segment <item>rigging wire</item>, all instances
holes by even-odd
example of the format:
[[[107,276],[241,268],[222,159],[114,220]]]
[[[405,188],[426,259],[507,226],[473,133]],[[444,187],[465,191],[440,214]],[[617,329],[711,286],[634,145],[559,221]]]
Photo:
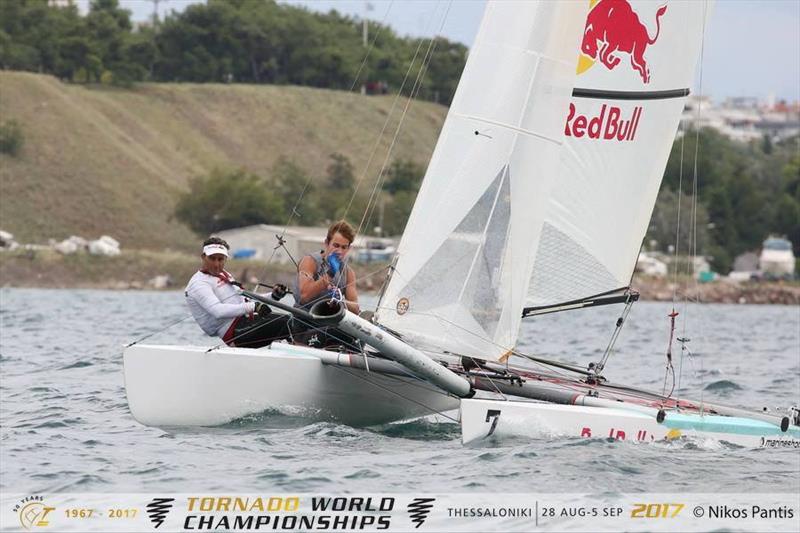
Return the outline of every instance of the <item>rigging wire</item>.
[[[691,239],[692,253],[696,258],[697,250],[697,206],[698,184],[698,164],[700,137],[699,136],[699,128],[696,128],[695,135],[695,145],[693,167],[693,188],[692,211],[692,226]],[[708,7],[708,3],[704,1],[703,8],[703,15],[701,29],[700,56],[699,62],[698,85],[699,96],[702,101],[703,94],[703,72],[706,22]],[[700,412],[703,413],[704,399],[704,386],[703,357],[700,357],[700,378],[701,382],[700,393]],[[688,316],[688,293],[684,303],[683,338],[686,338],[686,327]],[[694,282],[694,289],[696,301],[700,303],[700,294],[697,276],[693,274]],[[699,124],[700,105],[696,110],[697,124]]]
[[[361,185],[366,179],[370,167],[385,133],[396,108],[414,64],[424,41],[420,40],[399,89],[393,100],[386,118],[380,132],[376,138],[364,169],[356,183],[352,194],[348,204],[342,216],[345,219],[352,206]]]
[[[278,248],[281,247],[286,248],[283,244],[285,235],[294,217],[300,215],[297,209],[312,181],[312,175],[309,174],[302,189],[291,210],[280,236],[278,238],[280,244],[274,248],[272,253],[267,260],[264,268],[271,263]],[[371,53],[380,34],[386,26],[386,22],[395,0],[391,0],[382,20],[378,27],[378,31],[375,33],[371,42],[354,77],[348,92],[352,92],[356,85],[364,67]]]
[[[388,6],[381,22],[378,26],[378,30],[374,34],[373,38],[358,69],[353,81],[348,92],[353,92],[363,69],[376,42],[381,33],[386,26],[386,22],[395,0],[391,0]]]
[[[627,322],[628,316],[632,308],[634,301],[629,297],[621,314],[617,321],[615,329],[599,363],[596,363],[594,367],[595,373],[599,376],[605,367],[608,360],[613,353],[614,347],[621,333],[623,327]]]
[[[700,115],[703,96],[703,77],[705,33],[708,3],[704,1],[701,30],[700,53],[698,73],[698,103],[695,110],[695,142],[693,158],[692,187],[690,210],[690,221],[688,241],[686,249],[686,274],[693,278],[695,302],[699,303],[699,287],[693,259],[697,256],[698,163],[700,138],[699,133]],[[681,213],[683,190],[684,155],[686,132],[681,137],[676,234],[675,242],[673,288],[672,303],[670,340],[667,353],[668,361],[664,385],[666,389],[667,374],[671,372],[672,376],[672,392],[676,385],[675,371],[671,359],[672,340],[675,329],[675,320],[673,314],[677,316],[676,308],[680,269],[679,250],[680,245]],[[677,387],[681,387],[684,354],[688,354],[691,359],[691,352],[686,345],[690,340],[686,334],[688,319],[688,305],[691,300],[688,287],[682,292],[683,298],[682,312],[683,316],[681,323],[682,329],[681,336],[676,338],[681,344],[681,355],[677,380]],[[701,358],[701,406],[703,385],[702,364]]]
[[[431,59],[438,43],[438,36],[444,27],[452,5],[452,0],[449,1],[441,21],[440,27],[436,35],[430,38],[426,52],[421,62],[420,67],[411,89],[410,94],[406,102],[380,170],[377,177],[360,222],[356,233],[360,233],[366,222],[371,219],[372,213],[377,203],[378,194],[386,178],[385,171],[392,156],[393,151],[408,112],[415,99],[418,94]],[[413,66],[413,63],[408,67],[407,76]],[[420,47],[418,45],[417,53]],[[423,42],[421,39],[420,46]]]
[[[183,322],[193,317],[190,313],[188,314],[184,314],[179,318],[171,322],[166,326],[155,331],[147,334],[128,344],[124,347],[126,348],[130,347],[138,343],[159,333],[161,333],[173,327],[178,324]],[[225,298],[222,302],[224,302],[240,293],[237,292],[232,294]]]

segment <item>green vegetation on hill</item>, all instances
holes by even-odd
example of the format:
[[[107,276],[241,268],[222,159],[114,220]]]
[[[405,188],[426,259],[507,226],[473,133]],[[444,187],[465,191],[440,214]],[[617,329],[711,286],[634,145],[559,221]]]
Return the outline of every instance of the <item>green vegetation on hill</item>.
[[[466,59],[466,46],[440,38],[429,49],[429,39],[400,38],[388,27],[371,22],[369,55],[363,45],[361,22],[333,11],[323,14],[269,0],[209,0],[203,4],[192,4],[180,13],[173,13],[158,25],[134,28],[128,10],[122,8],[117,0],[90,0],[88,15],[81,16],[76,5],[56,6],[45,0],[2,0],[0,4],[0,66],[5,69],[24,70],[54,75],[63,80],[80,83],[97,82],[127,85],[134,81],[291,84],[345,90],[364,85],[379,91],[388,85],[394,92],[402,86],[404,96],[416,92],[420,98],[449,104]],[[425,83],[420,88],[413,83],[421,71],[425,71]]]
[[[730,139],[711,129],[704,129],[699,132],[689,131],[673,145],[647,239],[655,239],[662,252],[675,243],[678,200],[677,189],[682,188],[680,252],[687,252],[691,241],[692,215],[691,197],[695,172],[695,152],[697,146],[697,253],[713,256],[712,266],[719,272],[728,273],[735,257],[746,251],[759,249],[763,240],[771,234],[785,235],[793,244],[795,254],[800,256],[800,136],[777,143],[765,139],[760,142],[741,143]]]
[[[279,159],[266,176],[235,170],[224,172],[214,171],[210,175],[193,178],[190,182],[190,189],[179,197],[174,215],[201,236],[228,229],[257,224],[316,226],[327,225],[336,220],[349,218],[366,232],[372,232],[378,226],[382,235],[398,235],[403,232],[425,172],[425,167],[411,160],[397,159],[384,171],[381,181],[369,190],[358,191],[352,164],[345,155],[333,153],[323,180],[315,180],[297,165],[283,158]]]
[[[189,180],[220,170],[240,169],[268,177],[281,158],[322,184],[333,153],[342,153],[352,164],[356,181],[364,177],[358,193],[368,195],[380,170],[406,100],[393,107],[392,96],[368,96],[313,88],[258,85],[141,84],[129,89],[65,84],[49,76],[17,72],[0,72],[0,121],[16,120],[25,136],[25,144],[15,157],[0,153],[0,229],[12,232],[20,242],[43,242],[50,238],[63,239],[74,233],[91,239],[107,233],[120,241],[123,248],[194,248],[196,237],[173,216],[178,197],[189,188]],[[425,166],[432,152],[447,109],[439,105],[417,101],[410,108],[393,152],[394,157]],[[367,169],[367,162],[387,118],[386,130]],[[287,196],[293,195],[291,181],[285,183]]]

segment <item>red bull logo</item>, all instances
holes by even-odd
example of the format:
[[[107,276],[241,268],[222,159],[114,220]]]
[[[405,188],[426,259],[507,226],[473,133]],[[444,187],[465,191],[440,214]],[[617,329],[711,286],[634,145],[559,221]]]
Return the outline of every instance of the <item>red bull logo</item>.
[[[651,38],[645,25],[641,23],[639,17],[632,9],[627,0],[599,0],[590,11],[587,19],[581,47],[582,54],[592,60],[598,61],[611,71],[621,63],[620,53],[629,54],[631,67],[638,73],[645,84],[650,82],[650,71],[644,55],[648,45],[655,44],[660,32],[660,17],[668,10],[666,5],[659,8],[655,16],[656,30],[655,36]],[[578,74],[592,66],[579,64]]]
[[[630,115],[624,117],[621,108],[611,105],[603,104],[596,115],[590,116],[577,112],[575,104],[570,103],[565,130],[565,135],[569,137],[624,141],[632,141],[635,137],[642,111],[642,107],[636,105]]]

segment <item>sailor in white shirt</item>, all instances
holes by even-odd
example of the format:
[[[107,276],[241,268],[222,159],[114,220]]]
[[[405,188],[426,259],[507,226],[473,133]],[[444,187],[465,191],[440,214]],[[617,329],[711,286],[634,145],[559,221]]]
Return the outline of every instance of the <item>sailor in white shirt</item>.
[[[289,336],[289,319],[287,315],[273,314],[266,304],[247,301],[240,293],[241,286],[224,268],[227,259],[229,246],[222,238],[213,237],[206,240],[203,244],[201,269],[192,276],[185,290],[186,300],[192,315],[206,334],[221,337],[223,341],[230,345],[253,347],[265,346],[278,338],[285,338]],[[276,285],[271,295],[272,299],[279,300],[287,292],[283,285]]]

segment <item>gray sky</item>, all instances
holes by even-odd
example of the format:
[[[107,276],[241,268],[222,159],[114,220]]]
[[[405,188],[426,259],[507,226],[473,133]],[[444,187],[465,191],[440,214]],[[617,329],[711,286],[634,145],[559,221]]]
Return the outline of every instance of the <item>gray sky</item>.
[[[755,96],[763,99],[773,95],[778,98],[794,101],[800,100],[800,0],[717,0],[707,36],[703,61],[703,93],[719,101],[729,96]],[[367,2],[360,0],[283,0],[283,3],[306,6],[311,9],[326,12],[334,8],[344,14],[362,16],[388,24],[400,35],[429,36],[440,33],[449,39],[471,45],[475,36],[486,0],[370,0],[371,10],[367,11]],[[124,7],[132,11],[134,20],[143,20],[153,13],[153,0],[120,0]],[[163,15],[173,10],[180,11],[188,5],[203,0],[160,0],[159,12]],[[85,7],[89,0],[78,0]]]

